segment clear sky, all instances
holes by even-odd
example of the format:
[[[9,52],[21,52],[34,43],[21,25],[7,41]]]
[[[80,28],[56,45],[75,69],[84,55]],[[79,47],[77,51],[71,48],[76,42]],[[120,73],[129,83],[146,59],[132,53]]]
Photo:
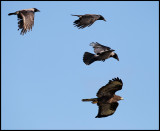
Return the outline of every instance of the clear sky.
[[[78,1],[42,2],[38,1],[30,2],[19,2],[3,1],[1,4],[1,34],[2,42],[1,46],[2,78],[1,97],[2,107],[1,116],[2,129],[107,129],[159,129],[159,48],[159,2],[155,1],[142,2],[118,2],[92,1],[88,2]],[[98,90],[114,77],[119,77],[123,82],[123,88],[115,94],[122,96],[125,100],[119,101],[119,105],[115,113],[111,116],[104,118],[95,118],[98,112],[98,106],[88,102],[82,102],[81,99],[86,98],[95,98]],[[111,58],[103,62],[98,61],[88,66],[84,64],[82,59],[85,51],[93,53],[93,48],[88,45],[92,42],[98,42],[115,50],[119,57],[120,61]],[[33,30],[22,36],[18,30],[17,16],[8,16],[8,13],[14,12],[23,9],[36,8],[42,11],[35,14],[35,21]],[[92,26],[81,29],[74,27],[73,22],[79,18],[70,14],[76,14],[80,15],[87,14],[101,14],[108,21],[96,21]]]

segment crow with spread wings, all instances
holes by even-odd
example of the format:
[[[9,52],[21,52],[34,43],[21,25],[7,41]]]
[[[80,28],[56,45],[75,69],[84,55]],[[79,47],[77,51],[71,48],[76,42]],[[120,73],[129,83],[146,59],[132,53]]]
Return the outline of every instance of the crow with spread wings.
[[[88,27],[92,25],[96,20],[102,20],[106,21],[104,17],[102,15],[90,14],[87,14],[83,15],[71,15],[74,16],[78,16],[79,18],[79,19],[74,21],[74,25],[78,27],[78,29],[82,29],[88,26]]]
[[[19,29],[17,30],[22,29],[20,34],[23,35],[27,32],[27,29],[29,32],[30,28],[32,31],[32,27],[34,24],[34,13],[37,12],[41,12],[39,10],[35,8],[30,8],[32,9],[25,9],[17,11],[13,13],[9,13],[8,15],[10,16],[11,15],[17,15],[18,19],[18,25]]]
[[[83,99],[81,100],[84,101],[91,101],[94,105],[96,102],[99,108],[98,114],[97,114],[96,118],[106,117],[112,115],[113,115],[117,108],[119,104],[118,102],[119,100],[123,100],[123,98],[117,95],[115,95],[115,92],[122,89],[123,84],[122,80],[117,77],[118,78],[115,78],[109,81],[105,86],[101,87],[97,93],[97,97],[99,98]]]
[[[118,55],[113,51],[116,51],[110,48],[111,47],[104,46],[100,44],[97,42],[95,43],[93,42],[89,45],[93,46],[94,50],[94,52],[97,54],[88,53],[90,52],[85,52],[83,57],[83,61],[86,65],[90,65],[92,63],[96,61],[103,61],[103,62],[107,59],[111,57],[112,57],[118,60],[119,61]]]

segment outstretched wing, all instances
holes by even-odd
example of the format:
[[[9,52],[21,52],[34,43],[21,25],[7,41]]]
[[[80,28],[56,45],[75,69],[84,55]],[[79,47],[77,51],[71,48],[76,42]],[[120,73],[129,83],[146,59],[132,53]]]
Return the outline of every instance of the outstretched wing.
[[[115,78],[109,81],[105,86],[101,87],[97,93],[97,97],[105,97],[103,96],[112,97],[115,93],[115,92],[122,89],[123,84],[122,80],[117,77],[118,78]]]
[[[88,26],[90,26],[98,19],[99,19],[100,16],[96,15],[93,15],[88,14],[84,15],[74,15],[79,17],[79,19],[75,21],[74,22],[75,27],[76,26],[80,29],[82,29]]]
[[[109,50],[115,51],[113,50],[109,47],[102,45],[97,42],[94,43],[93,41],[91,44],[90,42],[90,46],[93,46],[94,50],[95,53],[97,54],[107,51],[111,51]]]
[[[96,117],[97,118],[106,117],[111,115],[114,114],[114,113],[116,110],[119,104],[117,103],[119,102],[114,102],[112,103],[104,103],[98,104],[99,108],[98,113]]]
[[[22,29],[20,34],[24,35],[27,31],[28,29],[28,31],[31,30],[32,30],[32,26],[34,25],[34,12],[32,11],[27,11],[23,10],[22,12],[21,10],[18,16],[19,19],[20,17],[18,24],[19,29]]]

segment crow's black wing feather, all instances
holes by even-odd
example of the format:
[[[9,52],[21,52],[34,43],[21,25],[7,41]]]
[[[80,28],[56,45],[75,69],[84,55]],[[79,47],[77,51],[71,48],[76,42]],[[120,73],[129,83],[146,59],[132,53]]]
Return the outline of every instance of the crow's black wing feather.
[[[86,15],[81,16],[79,15],[80,16],[78,20],[74,21],[74,25],[78,27],[79,29],[83,28],[82,29],[88,26],[91,26],[99,17],[100,16],[86,14]]]

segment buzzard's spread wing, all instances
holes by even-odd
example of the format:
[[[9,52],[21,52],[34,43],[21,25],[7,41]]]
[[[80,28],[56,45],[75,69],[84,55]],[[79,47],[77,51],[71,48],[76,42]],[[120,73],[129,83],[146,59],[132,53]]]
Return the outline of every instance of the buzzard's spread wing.
[[[90,26],[100,17],[97,15],[93,15],[88,14],[84,15],[79,15],[78,14],[79,18],[78,20],[74,21],[74,25],[77,26],[80,30],[80,28],[84,28],[88,26]]]
[[[106,85],[99,89],[99,91],[97,93],[97,97],[104,97],[102,96],[112,97],[115,93],[117,91],[122,89],[123,84],[122,80],[117,77],[118,78],[115,78],[109,81]]]
[[[112,49],[110,47],[104,46],[100,44],[97,42],[95,43],[93,42],[89,45],[93,46],[94,50],[95,53],[98,54],[106,51],[110,51]],[[113,49],[112,51],[114,51]]]
[[[97,114],[96,118],[106,117],[113,114],[116,110],[116,109],[118,106],[119,105],[118,102],[115,102],[111,103],[104,103],[98,104],[99,108],[98,114]]]
[[[18,16],[19,20],[18,18],[19,22],[18,20],[18,25],[19,29],[17,30],[22,29],[21,32],[22,36],[23,35],[27,32],[27,29],[29,32],[30,28],[32,31],[32,27],[34,24],[34,12],[32,11],[20,11],[19,15]]]

